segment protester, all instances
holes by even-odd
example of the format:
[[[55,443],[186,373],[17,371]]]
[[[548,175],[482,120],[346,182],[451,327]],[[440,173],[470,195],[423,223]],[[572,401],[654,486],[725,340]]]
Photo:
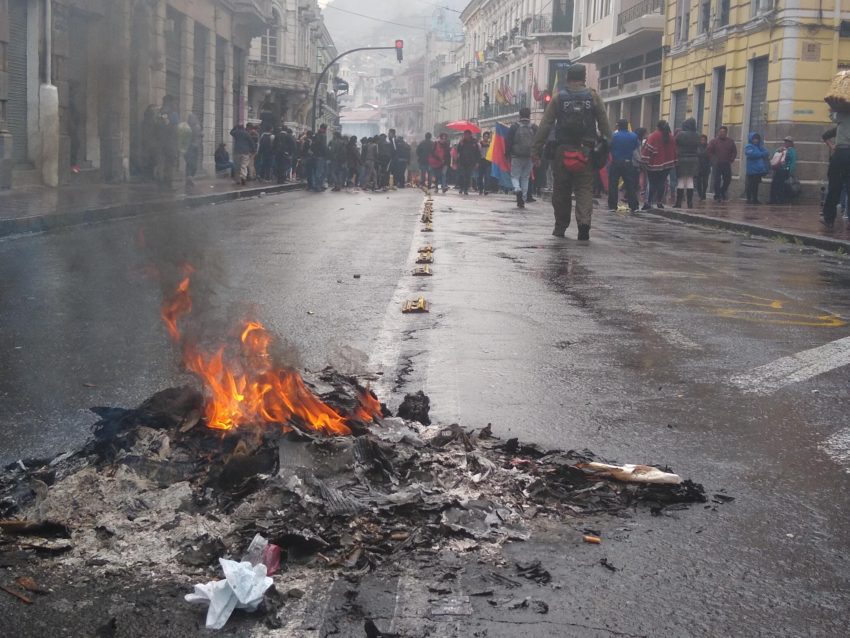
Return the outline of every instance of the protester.
[[[394,165],[394,175],[395,187],[402,188],[406,187],[408,166],[409,166],[411,157],[411,150],[410,146],[401,135],[397,137]]]
[[[533,161],[537,164],[553,127],[557,144],[553,169],[554,186],[552,200],[555,218],[553,235],[563,237],[572,217],[572,196],[575,191],[579,242],[589,240],[593,202],[593,173],[598,171],[598,165],[592,161],[594,155],[607,155],[602,148],[597,149],[600,139],[604,142],[612,136],[604,104],[596,91],[586,86],[586,67],[578,62],[570,66],[566,73],[566,85],[550,103],[545,112],[534,142],[532,155]]]
[[[618,184],[622,177],[624,185],[626,200],[631,211],[635,212],[639,206],[637,195],[638,170],[635,161],[635,153],[640,151],[640,141],[636,133],[629,131],[629,122],[625,119],[619,119],[616,125],[616,130],[613,134],[610,145],[611,159],[608,168],[608,178],[609,182],[608,195],[608,209],[614,212],[617,208],[619,196]]]
[[[321,192],[325,190],[325,180],[327,173],[328,159],[328,154],[327,125],[323,123],[313,138],[311,147],[314,161],[313,170],[313,179],[312,190],[315,192]]]
[[[480,160],[480,145],[474,138],[471,130],[468,129],[463,132],[462,138],[456,147],[457,151],[457,164],[459,172],[457,186],[461,195],[468,195],[473,170],[475,169]]]
[[[410,160],[408,166],[408,183],[414,187],[418,187],[420,183],[420,175],[421,167],[419,161],[418,152],[419,142],[413,139],[413,142],[409,144],[410,148]]]
[[[360,150],[358,148],[358,141],[356,136],[351,136],[348,140],[346,148],[347,180],[346,186],[359,186],[360,167],[362,163]]]
[[[485,159],[491,142],[491,135],[489,131],[483,133],[480,143],[480,147],[481,157],[478,166],[478,182],[477,184],[479,195],[489,195],[489,183],[491,175],[492,165],[490,161]]]
[[[226,144],[222,142],[218,146],[214,154],[215,170],[217,174],[226,172],[230,177],[234,177],[234,165],[230,158],[230,154],[227,150]]]
[[[505,141],[505,155],[510,160],[511,170],[511,178],[518,208],[524,208],[524,195],[528,188],[528,182],[532,168],[532,148],[538,128],[530,123],[530,110],[527,106],[519,109],[519,120],[511,125]]]
[[[639,149],[636,153],[633,162],[638,167],[639,180],[638,189],[639,201],[648,202],[648,178],[646,168],[641,159],[643,148],[646,142],[647,133],[647,129],[643,127],[639,127],[635,131],[639,141]]]
[[[710,142],[707,149],[707,154],[712,164],[714,172],[714,179],[713,188],[715,201],[728,201],[728,191],[731,181],[731,165],[737,157],[737,148],[735,143],[728,135],[728,128],[722,125],[718,130],[717,137]]]
[[[393,147],[388,138],[387,134],[382,134],[378,135],[377,142],[378,158],[376,166],[378,177],[379,188],[386,190],[389,185],[390,167],[393,155]]]
[[[369,190],[376,191],[379,186],[379,181],[377,169],[378,155],[378,137],[372,137],[365,142],[364,147],[364,175],[362,183],[363,190]]]
[[[302,137],[299,146],[299,161],[300,173],[299,177],[305,181],[307,185],[307,190],[313,191],[314,187],[316,159],[313,152],[313,131],[306,131]]]
[[[693,208],[693,199],[695,183],[695,178],[699,170],[698,150],[700,138],[696,130],[696,119],[688,118],[682,123],[682,130],[675,135],[676,147],[676,197],[675,208],[681,208],[685,196],[688,209]]]
[[[434,182],[433,186],[436,191],[441,187],[444,194],[448,191],[447,178],[447,174],[450,161],[451,150],[448,141],[448,137],[446,133],[441,133],[429,155],[428,160]]]
[[[288,181],[292,167],[293,158],[296,156],[296,142],[293,136],[291,129],[284,127],[275,136],[273,150],[275,169],[275,174],[278,185]]]
[[[698,162],[699,168],[696,177],[696,190],[701,201],[705,201],[707,194],[709,179],[711,171],[711,162],[707,153],[708,145],[708,139],[707,135],[701,134],[697,152]]]
[[[663,201],[666,183],[670,169],[676,165],[677,157],[676,141],[672,135],[669,125],[665,120],[660,120],[657,125],[656,130],[651,133],[644,144],[642,152],[642,163],[646,166],[649,184],[649,194],[643,209],[648,211],[654,201],[658,209],[663,209]]]
[[[158,144],[159,130],[158,132],[159,123],[158,108],[154,105],[148,105],[144,113],[140,128],[141,155],[139,169],[145,180],[154,181],[158,178],[157,171],[159,160],[160,149]]]
[[[250,181],[257,179],[256,166],[256,155],[258,150],[259,140],[259,132],[252,122],[251,123],[246,124],[246,130],[252,141],[254,151],[249,155],[248,170],[248,175],[247,179]]]
[[[273,149],[275,137],[271,130],[263,130],[258,136],[257,150],[255,158],[255,167],[258,180],[263,181],[270,181],[272,176],[273,166]]]
[[[428,131],[421,142],[417,145],[416,152],[417,159],[420,169],[420,184],[427,188],[431,188],[431,179],[433,174],[429,160],[429,158],[434,148],[434,141],[432,141],[432,134]]]
[[[844,189],[850,188],[850,113],[830,111],[830,119],[837,125],[823,134],[823,139],[831,149],[831,155],[828,170],[828,183],[827,192],[822,211],[822,222],[829,231],[833,228],[837,212],[836,207]],[[845,216],[847,216],[847,205],[845,200],[844,208]]]
[[[243,124],[239,124],[231,130],[230,134],[233,139],[234,162],[235,168],[234,178],[238,184],[245,185],[248,177],[248,168],[251,156],[256,150],[255,142],[251,137]]]
[[[792,184],[795,178],[796,160],[796,151],[792,137],[786,136],[783,142],[783,146],[775,151],[770,160],[772,175],[769,199],[769,204],[780,205],[790,203],[795,196],[792,188]]]
[[[768,173],[770,155],[764,146],[760,134],[754,132],[749,135],[749,143],[745,146],[746,166],[746,200],[748,204],[760,204],[758,197],[759,189],[763,176]]]

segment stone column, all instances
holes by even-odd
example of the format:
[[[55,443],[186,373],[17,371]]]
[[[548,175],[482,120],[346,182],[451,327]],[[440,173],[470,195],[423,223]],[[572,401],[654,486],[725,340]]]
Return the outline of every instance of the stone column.
[[[42,5],[41,27],[43,36],[40,53],[43,71],[38,90],[38,127],[40,135],[40,157],[41,175],[43,183],[48,186],[55,187],[59,186],[59,164],[60,142],[59,109],[59,96],[57,87],[52,83],[52,58],[53,14],[52,0],[43,0]]]
[[[165,0],[159,0],[156,5],[151,16],[153,29],[150,66],[151,70],[150,79],[150,95],[151,103],[159,106],[166,93],[165,23],[166,19],[166,5]]]
[[[229,141],[227,134],[236,123],[235,118],[239,115],[233,112],[233,94],[234,60],[232,43],[228,41],[225,47],[225,75],[224,80],[225,84],[224,101],[224,119],[225,141]]]
[[[210,175],[214,174],[213,159],[215,150],[216,92],[216,34],[214,29],[207,29],[207,39],[205,71],[204,116],[204,120],[202,124],[204,132],[204,139],[203,156],[201,162],[201,171]]]

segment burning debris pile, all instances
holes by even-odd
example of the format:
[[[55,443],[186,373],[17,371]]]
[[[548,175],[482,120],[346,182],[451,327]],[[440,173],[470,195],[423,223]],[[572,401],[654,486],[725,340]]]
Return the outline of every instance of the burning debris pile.
[[[178,323],[192,309],[188,274],[161,312],[171,337],[181,345],[184,364],[203,382],[204,393],[190,387],[164,389],[134,409],[98,408],[92,438],[83,449],[45,460],[18,461],[0,475],[0,552],[43,556],[75,569],[129,568],[151,576],[214,574],[220,558],[241,556],[250,539],[259,534],[280,549],[283,569],[333,569],[355,579],[386,563],[394,564],[440,551],[495,553],[504,542],[529,540],[539,527],[592,514],[706,501],[702,487],[655,467],[606,465],[589,452],[551,450],[493,436],[490,426],[472,432],[457,425],[430,425],[428,397],[421,392],[407,397],[395,418],[359,380],[329,369],[305,376],[274,362],[272,337],[258,322],[245,322],[236,345],[207,354],[184,337]]]

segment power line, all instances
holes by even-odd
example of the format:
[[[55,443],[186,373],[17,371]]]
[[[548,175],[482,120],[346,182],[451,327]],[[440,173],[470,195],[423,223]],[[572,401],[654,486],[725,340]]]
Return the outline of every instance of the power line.
[[[414,29],[425,31],[428,30],[423,27],[400,23],[371,16],[339,8],[330,3],[325,8],[349,14],[383,23]]]
[[[462,10],[454,9],[450,7],[426,0],[415,0],[423,4],[425,4],[441,9],[459,14],[462,14]]]

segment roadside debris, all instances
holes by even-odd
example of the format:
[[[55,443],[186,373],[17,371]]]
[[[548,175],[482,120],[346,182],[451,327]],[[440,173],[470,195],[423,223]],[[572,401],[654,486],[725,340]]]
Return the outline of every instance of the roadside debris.
[[[33,602],[32,600],[22,594],[19,593],[0,584],[0,590],[1,590],[17,599],[26,604],[32,604]]]
[[[614,572],[618,571],[618,568],[611,564],[606,557],[602,557],[599,561],[601,565],[607,569],[612,572]]]
[[[662,471],[655,467],[644,465],[626,465],[620,466],[594,462],[577,465],[581,468],[589,470],[602,476],[606,476],[624,482],[654,484],[677,485],[682,483],[681,477],[675,474]]]
[[[398,409],[398,417],[412,421],[416,421],[424,425],[430,425],[431,421],[429,416],[430,406],[430,398],[420,390],[415,393],[406,394],[401,404]]]
[[[587,543],[594,544],[601,544],[602,540],[599,536],[587,534],[583,535],[583,541]]]
[[[206,604],[209,606],[206,618],[206,627],[212,629],[222,629],[235,609],[244,609],[250,612],[256,611],[263,599],[264,592],[273,585],[273,579],[266,575],[266,565],[252,565],[248,562],[239,562],[223,559],[219,559],[225,579],[195,585],[194,592],[185,595],[185,601],[192,603]]]
[[[429,312],[429,305],[423,296],[413,300],[408,300],[403,303],[402,308],[402,313],[425,313]]]

